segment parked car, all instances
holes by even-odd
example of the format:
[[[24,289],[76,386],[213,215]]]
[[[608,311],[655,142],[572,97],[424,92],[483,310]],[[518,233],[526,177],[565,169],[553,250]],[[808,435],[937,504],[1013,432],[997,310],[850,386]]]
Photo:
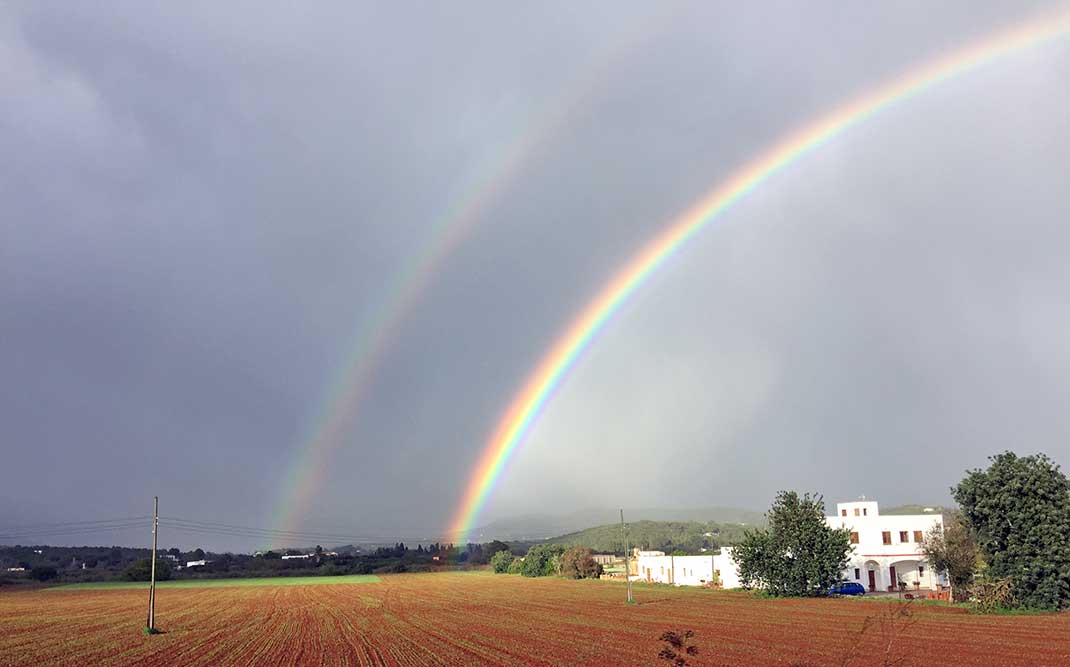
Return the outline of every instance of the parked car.
[[[831,587],[826,595],[832,596],[839,595],[865,595],[865,589],[862,584],[855,582],[842,582]]]

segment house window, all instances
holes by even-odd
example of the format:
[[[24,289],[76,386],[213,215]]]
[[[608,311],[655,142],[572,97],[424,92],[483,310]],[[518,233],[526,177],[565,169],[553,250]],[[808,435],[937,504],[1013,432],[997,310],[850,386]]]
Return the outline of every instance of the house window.
[[[854,571],[854,576],[855,580],[860,580],[860,568],[855,568]]]
[[[920,544],[923,540],[923,535],[922,531],[918,530],[914,530],[916,531],[913,531],[914,535],[914,541]]]
[[[841,516],[846,517],[847,515],[847,510],[845,509],[841,509]]]
[[[863,516],[867,516],[867,508],[863,508],[862,513],[863,511]]]
[[[919,578],[923,577],[925,572],[925,568],[923,565],[919,565],[918,568],[918,572]]]
[[[899,531],[899,538],[901,543],[905,543],[909,542],[909,535],[908,531]]]
[[[890,531],[882,531],[882,540],[884,545],[890,545],[892,544]]]
[[[850,543],[853,544],[859,544],[859,533],[857,532],[852,532],[850,535]]]
[[[860,514],[859,508],[854,508],[854,516],[858,517]]]

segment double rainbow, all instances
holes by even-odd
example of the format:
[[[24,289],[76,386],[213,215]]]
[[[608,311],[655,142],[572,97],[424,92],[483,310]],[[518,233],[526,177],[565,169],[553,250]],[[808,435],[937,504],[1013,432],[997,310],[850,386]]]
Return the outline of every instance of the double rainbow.
[[[640,251],[585,308],[537,365],[499,422],[480,457],[447,534],[457,540],[469,538],[475,523],[510,459],[565,376],[627,299],[684,245],[728,209],[782,169],[844,132],[887,108],[944,81],[973,70],[997,58],[1065,35],[1070,29],[1070,13],[1039,19],[987,38],[901,76],[840,107],[793,134],[738,170],[729,180],[706,195]]]
[[[671,7],[657,10],[628,27],[539,110],[535,112],[506,140],[492,149],[467,187],[463,188],[444,211],[421,248],[390,281],[375,309],[354,328],[354,335],[346,354],[297,445],[273,513],[275,530],[300,540],[299,528],[327,478],[331,461],[343,442],[374,379],[404,323],[415,310],[440,268],[486,217],[489,210],[515,182],[541,150],[565,131],[577,116],[598,98],[602,83],[609,80],[612,73],[621,69],[621,63],[669,24],[674,15]],[[274,546],[283,545],[292,538],[279,538]]]

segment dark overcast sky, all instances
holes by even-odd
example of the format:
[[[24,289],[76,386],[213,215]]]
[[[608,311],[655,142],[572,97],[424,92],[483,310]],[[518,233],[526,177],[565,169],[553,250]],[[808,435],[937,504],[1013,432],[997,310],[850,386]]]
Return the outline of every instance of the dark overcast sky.
[[[0,6],[0,527],[144,515],[156,493],[167,516],[273,527],[291,466],[363,321],[441,223],[450,205],[487,174],[505,147],[549,126],[483,210],[479,225],[442,264],[388,348],[301,527],[350,535],[436,532],[449,522],[479,453],[515,391],[570,318],[645,241],[743,162],[808,120],[913,66],[1065,3],[685,3],[654,11],[652,3],[305,3],[283,7],[254,3],[26,2]],[[995,451],[1044,452],[1070,466],[1070,226],[1070,38],[1012,55],[912,98],[828,144],[769,181],[686,248],[625,307],[554,398],[500,483],[483,520],[585,507],[721,505],[763,509],[779,488],[817,489],[832,501],[864,494],[885,503],[949,501],[949,486]],[[182,546],[252,548],[256,539],[188,535],[164,540]],[[144,544],[143,530],[40,541]]]

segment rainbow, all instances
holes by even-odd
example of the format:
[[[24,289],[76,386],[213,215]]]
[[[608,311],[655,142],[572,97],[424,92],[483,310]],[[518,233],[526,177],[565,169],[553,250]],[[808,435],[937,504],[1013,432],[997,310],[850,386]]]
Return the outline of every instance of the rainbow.
[[[734,204],[790,164],[885,109],[953,77],[969,72],[999,57],[1051,40],[1070,31],[1070,13],[1035,20],[985,39],[907,73],[838,108],[791,135],[734,173],[728,180],[702,198],[649,243],[590,302],[542,358],[500,420],[474,470],[447,534],[458,541],[469,537],[482,510],[509,461],[564,378],[618,310],[676,252]]]
[[[334,376],[294,454],[273,514],[276,531],[295,532],[327,477],[329,466],[391,345],[439,269],[484,218],[486,213],[538,154],[540,148],[565,129],[578,111],[593,100],[611,71],[619,68],[619,63],[667,25],[672,13],[662,10],[652,16],[645,16],[593,59],[593,63],[565,86],[561,95],[530,117],[511,140],[496,147],[477,169],[475,175],[447,209],[420,250],[393,279],[369,317],[362,319],[338,373]]]

